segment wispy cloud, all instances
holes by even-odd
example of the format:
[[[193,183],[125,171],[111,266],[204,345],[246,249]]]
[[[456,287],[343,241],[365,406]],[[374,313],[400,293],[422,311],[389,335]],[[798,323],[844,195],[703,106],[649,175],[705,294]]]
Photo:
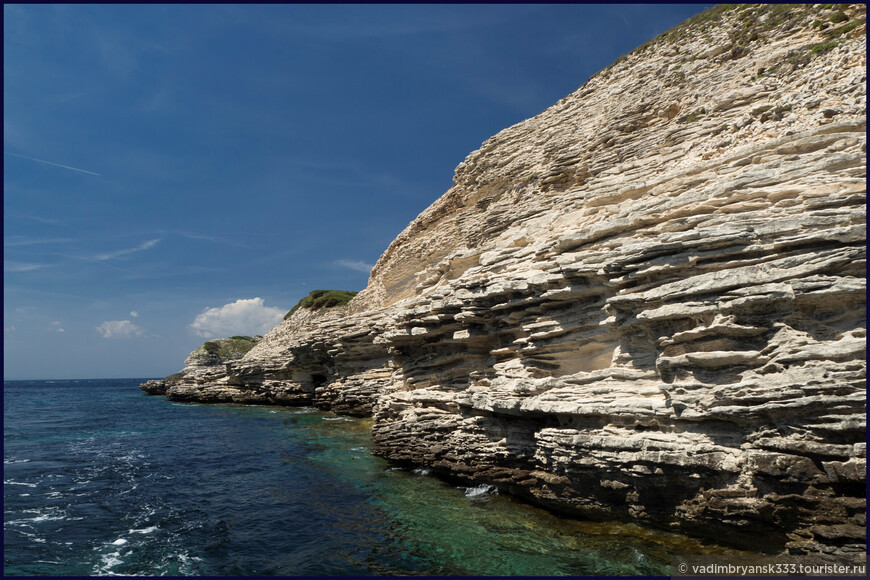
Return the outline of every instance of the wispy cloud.
[[[50,225],[63,225],[63,221],[59,220],[47,218],[25,214],[21,214],[17,212],[9,211],[4,211],[4,215],[9,217],[13,217],[19,219],[34,221]]]
[[[162,238],[149,240],[133,248],[130,248],[103,253],[81,258],[90,261],[104,261],[112,259],[149,249],[154,246],[162,240]]]
[[[336,265],[340,266],[368,274],[373,269],[374,265],[362,261],[358,261],[342,259],[334,262]]]
[[[41,163],[59,167],[82,173],[88,174],[96,176],[100,176],[101,174],[94,172],[78,168],[32,157],[22,155],[4,151],[4,154],[29,160]]]
[[[117,339],[124,339],[143,335],[142,329],[128,320],[122,320],[118,321],[105,321],[95,328],[104,338]]]
[[[48,238],[24,239],[20,236],[16,236],[20,239],[8,240],[4,240],[4,247],[13,247],[48,244],[54,244],[56,243],[60,244],[74,242],[75,240],[71,238]]]
[[[186,231],[176,230],[171,230],[169,231],[160,231],[156,233],[165,234],[174,234],[191,239],[200,240],[236,247],[245,248],[251,247],[249,245],[229,239],[221,237],[205,235]]]
[[[37,270],[48,266],[45,264],[36,264],[30,263],[12,262],[4,260],[4,271],[13,272],[23,272]]]

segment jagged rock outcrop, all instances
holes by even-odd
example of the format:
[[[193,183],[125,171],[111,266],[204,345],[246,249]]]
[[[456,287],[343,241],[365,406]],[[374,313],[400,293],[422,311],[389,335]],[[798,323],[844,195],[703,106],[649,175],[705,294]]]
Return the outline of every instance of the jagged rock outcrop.
[[[392,460],[427,466],[444,476],[494,484],[544,506],[587,517],[632,519],[756,549],[866,553],[866,25],[863,5],[739,5],[706,12],[617,61],[553,107],[492,137],[458,166],[453,186],[399,235],[374,267],[368,286],[346,306],[326,311],[301,310],[272,330],[255,348],[217,373],[165,389],[170,399],[311,404],[345,413],[373,415],[375,452]]]
[[[217,403],[276,404],[296,406],[311,405],[355,416],[371,416],[374,400],[392,378],[392,364],[387,346],[373,344],[371,336],[383,331],[380,314],[374,317],[358,316],[349,322],[346,304],[331,304],[325,307],[310,308],[303,299],[301,308],[294,308],[282,323],[253,344],[243,356],[204,359],[204,346],[197,349],[185,361],[188,366],[180,372],[163,379],[148,381],[139,387],[148,393],[164,395],[172,400]],[[208,342],[221,344],[231,339],[219,339]]]
[[[251,350],[263,337],[236,336],[229,338],[215,339],[207,341],[189,355],[185,361],[185,369],[163,379],[147,381],[139,387],[149,394],[158,395],[168,395],[171,399],[177,387],[186,383],[193,385],[202,385],[218,379],[224,374],[226,362],[240,359]]]

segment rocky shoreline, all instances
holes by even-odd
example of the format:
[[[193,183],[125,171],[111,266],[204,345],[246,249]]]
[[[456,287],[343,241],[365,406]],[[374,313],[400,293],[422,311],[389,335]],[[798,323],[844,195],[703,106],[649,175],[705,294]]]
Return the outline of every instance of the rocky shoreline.
[[[178,374],[141,385],[144,391],[181,401],[303,405],[374,418],[374,452],[393,461],[431,468],[440,476],[493,485],[551,509],[579,517],[631,520],[767,552],[866,554],[866,9],[861,5],[741,5],[710,10],[622,58],[545,112],[493,136],[458,166],[453,186],[399,235],[375,265],[367,288],[345,305],[319,309],[300,308],[239,357],[192,361]]]

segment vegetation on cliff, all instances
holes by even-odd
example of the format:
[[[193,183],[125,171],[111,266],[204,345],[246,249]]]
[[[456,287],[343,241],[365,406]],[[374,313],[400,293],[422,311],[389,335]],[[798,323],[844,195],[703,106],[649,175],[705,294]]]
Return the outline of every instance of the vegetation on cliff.
[[[856,30],[855,34],[866,34],[866,28],[859,29],[866,24],[866,4],[720,4],[702,12],[683,23],[663,33],[618,59],[614,64],[622,62],[632,55],[638,55],[655,45],[662,43],[676,44],[685,42],[694,35],[701,34],[714,27],[725,25],[729,27],[731,46],[726,58],[736,59],[748,54],[750,45],[768,43],[771,39],[797,32],[811,19],[812,27],[824,32],[827,40],[796,49],[784,64],[804,65],[812,56],[825,52],[840,44],[842,37]],[[730,13],[736,14],[736,18],[723,19]]]
[[[213,355],[225,359],[233,359],[240,358],[254,347],[261,337],[239,336],[228,338],[211,340],[204,343],[198,350],[208,355]],[[197,353],[196,350],[192,355]]]
[[[300,308],[307,308],[316,310],[323,308],[330,308],[347,304],[358,292],[338,290],[315,290],[298,302],[285,316],[283,320],[287,320],[294,312]]]

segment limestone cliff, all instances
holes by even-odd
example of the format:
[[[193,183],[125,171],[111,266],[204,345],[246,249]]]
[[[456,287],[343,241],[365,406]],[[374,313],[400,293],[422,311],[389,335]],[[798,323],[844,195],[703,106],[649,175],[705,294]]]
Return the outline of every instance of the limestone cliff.
[[[866,334],[866,30],[864,5],[742,5],[715,7],[621,58],[553,107],[492,137],[458,166],[453,186],[399,235],[373,268],[368,286],[347,305],[324,311],[301,309],[270,332],[246,355],[167,392],[173,399],[309,404],[346,413],[373,415],[375,452],[393,460],[429,466],[439,475],[493,484],[544,506],[588,517],[633,519],[763,550],[866,552]]]
[[[235,337],[210,340],[192,352],[185,361],[185,368],[181,371],[163,379],[147,381],[139,387],[150,394],[168,395],[167,391],[177,384],[186,381],[196,381],[196,377],[212,379],[222,375],[226,362],[240,359],[260,341],[263,337],[233,336]]]

